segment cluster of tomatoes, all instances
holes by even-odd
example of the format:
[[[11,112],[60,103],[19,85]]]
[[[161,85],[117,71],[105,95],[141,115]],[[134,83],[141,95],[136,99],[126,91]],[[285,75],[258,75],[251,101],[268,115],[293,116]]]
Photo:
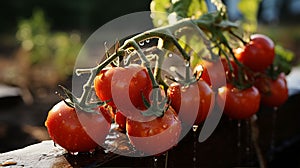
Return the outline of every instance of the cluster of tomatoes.
[[[287,100],[288,96],[287,84],[284,74],[282,73],[274,78],[268,76],[266,71],[271,68],[275,57],[274,44],[271,39],[263,35],[252,35],[250,41],[241,48],[234,50],[235,59],[227,59],[220,56],[220,61],[203,61],[194,68],[196,73],[193,82],[185,83],[175,81],[166,88],[153,88],[153,82],[147,70],[144,66],[136,64],[131,64],[124,67],[109,67],[102,69],[94,79],[94,90],[98,98],[107,104],[95,109],[95,113],[89,113],[70,107],[62,101],[52,108],[45,123],[48,129],[49,135],[55,142],[71,152],[85,152],[93,150],[99,145],[103,144],[113,122],[118,124],[120,130],[127,135],[132,145],[138,150],[148,154],[156,154],[161,153],[171,148],[177,144],[180,139],[182,128],[182,124],[195,125],[201,124],[211,112],[214,106],[223,106],[225,114],[234,119],[245,119],[250,117],[258,111],[261,104],[272,107],[276,107],[281,105]],[[153,102],[154,89],[159,89],[159,99],[154,101],[162,101],[165,97],[170,101],[162,106],[163,112],[161,116],[147,116],[142,114],[153,104],[158,102]],[[240,79],[242,73],[244,81],[251,83],[246,87],[242,88],[235,84]],[[220,76],[225,76],[226,82],[219,81]]]
[[[219,62],[204,61],[199,65],[197,65],[196,69],[203,69],[201,76],[202,79],[212,86],[213,90],[217,90],[216,102],[220,105],[224,105],[224,113],[234,119],[246,119],[258,112],[260,105],[271,107],[280,107],[288,98],[288,89],[285,74],[276,72],[278,75],[269,75],[271,74],[275,74],[276,69],[273,65],[275,58],[275,49],[273,41],[267,36],[260,34],[255,34],[250,36],[250,41],[243,46],[234,50],[234,58],[229,58],[221,57]],[[220,81],[221,72],[223,72],[226,78],[226,85]],[[221,71],[218,64],[222,64],[224,71]],[[209,74],[207,69],[211,72]]]

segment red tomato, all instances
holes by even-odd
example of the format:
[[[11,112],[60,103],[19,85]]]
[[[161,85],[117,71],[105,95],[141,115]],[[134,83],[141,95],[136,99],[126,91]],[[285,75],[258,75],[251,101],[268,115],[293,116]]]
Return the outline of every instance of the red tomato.
[[[276,80],[272,80],[271,78],[257,78],[255,85],[259,90],[261,93],[261,103],[264,105],[271,107],[276,107],[280,106],[285,103],[288,98],[288,90],[286,78],[284,73],[281,73],[277,78]]]
[[[125,67],[114,67],[99,73],[94,80],[94,86],[96,94],[102,101],[109,101],[108,104],[122,111],[124,115],[129,116],[134,113],[141,110],[145,110],[146,108],[143,101],[143,95],[149,102],[149,96],[152,89],[152,85],[151,80],[147,71],[146,68],[136,64],[132,64]]]
[[[268,37],[264,35],[260,34],[255,34],[250,36],[250,42],[242,48],[239,48],[235,50],[235,55],[238,60],[246,66],[253,70],[254,71],[258,72],[266,70],[273,62],[275,57],[275,53],[274,44],[272,40]]]
[[[233,69],[233,72],[230,72],[230,67],[226,59],[227,58],[221,58],[221,63],[222,61],[223,66],[226,76],[227,81],[231,81],[232,79],[237,77],[238,75],[238,67],[236,63],[235,64],[234,60],[230,59],[230,63]]]
[[[148,155],[154,155],[159,154],[168,150],[174,146],[178,143],[181,132],[181,124],[175,112],[172,107],[169,107],[167,111],[164,113],[163,117],[157,117],[150,121],[145,122],[141,122],[128,119],[126,124],[127,134],[129,138],[131,143],[135,146],[136,149]]]
[[[259,110],[260,100],[261,97],[259,92],[257,88],[253,86],[249,88],[241,90],[240,90],[236,88],[231,84],[227,84],[227,85],[222,87],[219,89],[217,101],[221,103],[225,101],[224,112],[225,114],[234,119],[245,119],[250,117],[254,114]]]
[[[100,112],[106,120],[108,123],[112,123],[112,122],[114,119],[114,115],[115,115],[112,109],[108,106],[100,106],[97,108],[95,109]]]
[[[88,113],[80,111],[76,113],[75,109],[68,106],[62,101],[57,104],[49,111],[48,116],[45,122],[45,126],[46,126],[49,134],[53,141],[64,148],[70,152],[87,152],[92,150],[103,143],[110,129],[110,124],[102,114],[98,113]]]
[[[111,83],[112,77],[115,72],[114,68],[103,68],[105,69],[101,70],[99,74],[95,77],[94,82],[94,88],[97,96],[100,100],[104,101],[108,101],[107,104],[111,105],[115,110],[115,106],[112,100],[111,87],[112,84]]]
[[[194,73],[197,73],[196,77],[199,78],[199,75],[201,75],[201,79],[205,81],[208,85],[212,86],[212,87],[214,90],[226,84],[226,79],[225,72],[223,68],[222,62],[219,60],[212,61],[202,60],[200,64],[197,65],[194,69]]]
[[[126,129],[126,122],[127,118],[119,111],[117,111],[115,115],[115,119],[116,125],[117,123],[120,130],[121,128],[121,131],[125,131]]]
[[[171,105],[178,114],[179,115],[179,119],[186,123],[190,125],[194,124],[198,125],[199,124],[205,120],[207,116],[214,106],[215,100],[214,92],[212,90],[205,81],[201,80],[200,80],[196,83],[192,84],[187,87],[182,86],[178,83],[172,83],[168,89],[167,93],[171,101]]]

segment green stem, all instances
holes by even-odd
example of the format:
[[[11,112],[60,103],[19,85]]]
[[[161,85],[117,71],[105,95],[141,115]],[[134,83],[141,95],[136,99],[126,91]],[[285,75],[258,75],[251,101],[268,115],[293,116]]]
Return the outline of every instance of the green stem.
[[[166,56],[168,55],[170,51],[167,51],[164,55],[164,56],[158,56],[157,59],[155,70],[155,71],[154,75],[157,82],[163,86],[165,90],[169,87],[168,86],[162,78],[161,71],[163,70],[161,69],[164,61],[165,57]],[[163,54],[161,53],[159,53],[159,55]],[[161,50],[160,52],[162,52]]]
[[[88,80],[83,86],[83,92],[79,100],[79,106],[84,107],[85,107],[88,100],[87,98],[90,96],[92,89],[92,84],[94,80],[94,78],[98,75],[101,70],[109,64],[120,55],[117,54],[119,54],[118,52],[113,54],[109,57],[103,62],[97,66],[91,69],[90,72],[91,72],[90,76]]]
[[[229,33],[238,39],[244,44],[242,45],[246,45],[248,43],[241,38],[241,37],[236,34],[231,30],[230,29]]]
[[[147,70],[152,83],[153,90],[152,95],[153,93],[152,97],[153,99],[150,107],[149,107],[147,112],[141,114],[143,114],[147,116],[151,115],[155,115],[160,117],[164,115],[165,107],[166,102],[163,101],[160,105],[159,101],[160,97],[160,93],[159,84],[158,84],[152,71],[151,65],[149,60],[148,60],[138,44],[137,43],[137,42],[133,40],[129,40],[128,43],[132,45],[138,53],[139,56],[142,61],[146,67]]]
[[[153,86],[153,88],[159,88],[159,86],[153,74],[149,60],[148,60],[140,47],[135,40],[131,40],[127,42],[132,45],[136,50],[138,53],[140,57],[140,58],[144,64],[147,70]]]
[[[202,37],[204,44],[209,51],[211,56],[212,56],[213,59],[214,57],[214,53],[212,51],[211,46],[211,42],[207,37],[207,35],[199,28],[201,27],[196,26],[196,29],[201,37]]]
[[[92,90],[92,84],[94,79],[99,72],[105,67],[112,62],[119,56],[123,56],[125,55],[124,51],[132,46],[136,49],[141,59],[145,64],[153,85],[153,88],[158,88],[159,86],[151,70],[150,63],[142,51],[137,42],[142,41],[149,38],[159,38],[167,41],[171,41],[178,49],[181,53],[185,60],[190,60],[190,57],[180,45],[177,40],[173,35],[176,32],[190,26],[195,27],[199,30],[201,37],[205,37],[203,31],[208,31],[209,33],[210,28],[215,25],[211,22],[204,20],[199,19],[197,20],[192,20],[188,18],[187,19],[183,19],[179,21],[175,24],[157,28],[153,29],[137,35],[125,41],[123,45],[119,47],[117,51],[113,54],[109,56],[106,60],[96,67],[89,70],[77,70],[77,74],[86,73],[91,73],[88,81],[84,84],[83,88],[83,92],[79,100],[79,105],[85,107],[87,102],[87,98],[89,97]],[[206,38],[203,38],[206,45],[210,45],[209,41]],[[218,30],[227,29],[228,31],[228,27],[218,27]]]
[[[170,37],[171,37],[171,40],[176,47],[182,55],[183,56],[185,60],[189,61],[190,59],[190,57],[181,46],[178,42],[176,38],[170,33],[172,32],[168,32]]]
[[[186,72],[185,77],[185,81],[187,84],[191,83],[190,68],[190,63],[191,62],[187,61],[185,63],[185,72],[186,70],[185,74]]]

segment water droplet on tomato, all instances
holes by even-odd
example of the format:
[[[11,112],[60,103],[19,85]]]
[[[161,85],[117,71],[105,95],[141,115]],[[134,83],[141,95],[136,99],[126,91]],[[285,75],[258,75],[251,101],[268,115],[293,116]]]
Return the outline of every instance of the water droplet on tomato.
[[[198,125],[193,125],[193,131],[196,132],[198,127]]]
[[[95,149],[92,149],[88,152],[92,155],[95,153]]]
[[[75,156],[79,154],[79,152],[69,152],[70,154]]]
[[[140,46],[144,46],[145,44],[145,42],[144,41],[140,41],[139,44]]]
[[[170,69],[169,67],[170,71],[175,72],[177,68],[174,66],[170,66]]]

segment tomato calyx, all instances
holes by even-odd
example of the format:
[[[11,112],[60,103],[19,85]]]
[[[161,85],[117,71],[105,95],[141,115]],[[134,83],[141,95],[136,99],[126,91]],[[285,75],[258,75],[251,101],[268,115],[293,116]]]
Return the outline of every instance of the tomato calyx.
[[[168,109],[170,104],[168,98],[162,96],[161,93],[161,89],[158,87],[154,87],[152,93],[154,93],[150,96],[152,97],[152,102],[148,102],[144,95],[142,93],[142,96],[144,104],[147,108],[147,110],[140,113],[144,116],[151,116],[162,117],[164,114]]]
[[[106,104],[106,102],[104,101],[99,101],[99,100],[94,102],[82,105],[79,102],[77,97],[69,90],[63,86],[61,85],[58,86],[63,90],[65,97],[64,97],[57,92],[56,93],[65,103],[68,106],[72,108],[79,109],[77,110],[83,111],[89,113],[97,113],[95,109]]]
[[[186,60],[185,65],[185,76],[182,75],[176,71],[175,72],[178,78],[176,78],[172,76],[167,76],[165,77],[173,82],[179,83],[180,85],[184,87],[189,87],[187,86],[192,85],[198,82],[200,79],[202,75],[202,70],[198,70],[198,68],[191,76],[191,70],[189,61]]]

